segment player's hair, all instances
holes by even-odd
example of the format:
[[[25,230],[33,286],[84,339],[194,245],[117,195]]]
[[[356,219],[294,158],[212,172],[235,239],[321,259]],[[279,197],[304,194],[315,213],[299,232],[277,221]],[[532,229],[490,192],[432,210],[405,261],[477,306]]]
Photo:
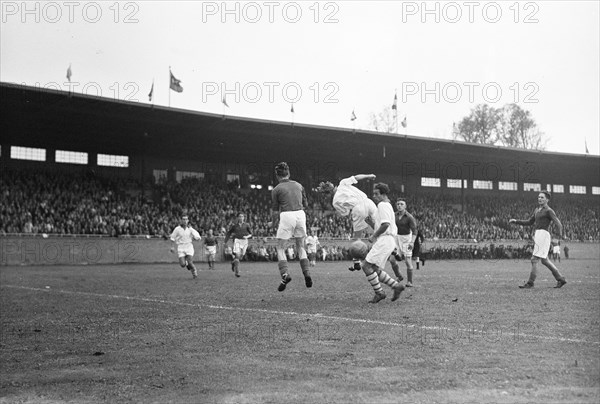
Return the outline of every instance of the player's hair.
[[[375,189],[378,189],[380,194],[384,195],[388,195],[390,191],[388,185],[384,183],[380,182],[381,183],[376,183],[374,186]]]
[[[403,199],[399,199],[396,201],[396,205],[400,202],[404,202],[405,205],[407,205],[406,201]]]
[[[277,176],[282,178],[285,177],[289,176],[289,167],[287,163],[285,162],[279,162],[275,167],[275,172]]]
[[[334,186],[331,182],[327,181],[328,182],[320,182],[320,183],[316,190],[321,193],[329,193],[333,192],[334,188]]]
[[[550,192],[546,190],[542,190],[540,193],[544,194],[549,201],[551,198],[551,194]]]

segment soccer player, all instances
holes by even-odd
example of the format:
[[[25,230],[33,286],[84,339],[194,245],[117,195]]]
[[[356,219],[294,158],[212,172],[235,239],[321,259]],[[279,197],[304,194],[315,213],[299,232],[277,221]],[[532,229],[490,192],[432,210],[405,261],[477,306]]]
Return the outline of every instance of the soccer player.
[[[558,260],[559,263],[561,260],[560,253],[561,255],[560,248],[560,240],[557,240],[555,244],[553,246],[553,259],[554,261]]]
[[[271,226],[277,226],[277,232],[276,237],[278,241],[277,248],[278,266],[281,278],[278,288],[280,292],[284,291],[287,285],[292,279],[288,272],[288,263],[285,251],[285,245],[290,238],[294,238],[302,272],[304,276],[306,288],[310,288],[313,284],[309,269],[309,262],[305,248],[306,226],[306,216],[303,209],[307,206],[307,201],[304,187],[299,183],[290,179],[289,165],[282,161],[276,165],[275,172],[279,183],[272,191],[272,208],[271,212],[272,218]]]
[[[404,200],[398,200],[396,203],[397,211],[395,218],[395,222],[397,229],[397,234],[396,239],[399,252],[391,255],[390,260],[393,270],[399,281],[403,279],[402,275],[400,274],[398,262],[401,258],[400,254],[404,255],[407,271],[407,278],[406,287],[413,287],[413,270],[412,257],[414,244],[416,239],[417,229],[417,224],[415,218],[406,209],[407,205]]]
[[[373,229],[377,210],[375,203],[363,192],[353,185],[364,179],[375,179],[377,175],[371,174],[359,174],[341,180],[338,186],[333,186],[332,182],[321,182],[316,191],[329,195],[333,195],[332,204],[338,214],[343,217],[347,216],[351,214],[353,226],[353,239],[358,239],[364,236],[368,228]],[[360,260],[354,259],[353,267],[349,268],[352,271],[361,269]]]
[[[246,217],[243,213],[239,213],[237,219],[238,219],[237,223],[233,225],[227,233],[224,241],[225,245],[233,235],[234,241],[232,251],[232,270],[236,277],[240,277],[239,270],[240,261],[246,253],[246,250],[248,246],[248,239],[252,237],[252,232],[249,224],[244,222]]]
[[[209,268],[210,270],[214,270],[215,259],[218,243],[217,237],[213,235],[213,230],[209,228],[208,233],[204,240],[205,254],[206,252]]]
[[[419,229],[418,229],[412,252],[413,260],[416,264],[416,269],[419,270],[420,268],[419,266],[421,262],[425,267],[425,257],[421,255],[421,246],[424,242],[425,241],[424,236],[421,230]]]
[[[522,220],[510,219],[508,223],[520,225],[534,225],[535,230],[534,237],[534,247],[531,260],[532,266],[528,282],[518,287],[523,288],[533,288],[537,273],[537,263],[541,260],[542,264],[550,270],[557,281],[555,288],[560,288],[567,283],[566,279],[561,275],[557,268],[548,258],[549,247],[551,242],[551,236],[549,229],[552,222],[557,226],[559,238],[563,236],[563,227],[560,221],[557,217],[553,209],[548,206],[550,198],[550,192],[546,191],[541,191],[538,195],[538,206],[528,220]]]
[[[313,234],[313,230],[308,230],[308,235],[305,240],[307,253],[310,265],[312,267],[316,266],[317,247],[320,243],[316,234]]]
[[[382,291],[381,281],[393,289],[393,294],[392,301],[397,300],[404,289],[404,286],[389,276],[383,269],[389,257],[394,250],[396,246],[395,236],[397,231],[393,209],[388,197],[389,191],[388,185],[384,183],[378,183],[374,185],[373,194],[373,199],[377,205],[377,213],[375,216],[375,232],[369,237],[369,241],[374,243],[362,264],[362,268],[375,293],[375,295],[369,303],[377,303],[386,298],[386,294]]]
[[[198,232],[189,225],[189,219],[187,215],[183,215],[181,218],[181,223],[173,231],[169,239],[174,243],[170,250],[174,254],[176,249],[177,251],[180,266],[187,269],[192,273],[193,279],[197,279],[197,270],[193,262],[194,251],[193,242],[195,240],[200,240],[201,238]]]

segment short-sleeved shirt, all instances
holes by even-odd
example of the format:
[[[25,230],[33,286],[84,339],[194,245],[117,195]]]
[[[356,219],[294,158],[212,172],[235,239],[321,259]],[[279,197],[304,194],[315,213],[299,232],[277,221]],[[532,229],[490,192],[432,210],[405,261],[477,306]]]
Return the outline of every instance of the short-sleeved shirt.
[[[233,236],[234,239],[243,239],[252,233],[250,225],[245,222],[243,223],[236,223],[231,227],[226,236],[225,241],[226,243]]]
[[[389,223],[389,226],[384,233],[380,235],[390,235],[395,236],[397,233],[397,227],[395,221],[395,215],[391,204],[385,201],[381,201],[377,206],[378,211],[375,219],[376,231],[384,223]]]
[[[272,207],[273,211],[278,211],[282,212],[303,210],[307,203],[306,195],[303,186],[299,183],[295,181],[287,179],[283,179],[272,191]]]

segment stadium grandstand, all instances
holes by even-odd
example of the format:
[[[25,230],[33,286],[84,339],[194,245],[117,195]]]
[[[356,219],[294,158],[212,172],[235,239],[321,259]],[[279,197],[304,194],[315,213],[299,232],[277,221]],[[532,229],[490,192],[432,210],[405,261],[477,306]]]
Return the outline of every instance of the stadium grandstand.
[[[294,178],[308,189],[310,206],[308,222],[322,240],[349,240],[352,223],[333,214],[330,203],[311,190],[324,180],[335,182],[355,173],[376,173],[377,180],[389,183],[395,196],[407,199],[409,211],[414,213],[427,240],[472,240],[493,242],[530,239],[530,229],[507,225],[509,217],[525,217],[531,211],[535,193],[545,188],[553,192],[552,205],[564,224],[567,240],[599,241],[600,157],[596,156],[522,150],[471,144],[462,142],[357,130],[239,118],[2,83],[0,102],[2,139],[0,143],[1,192],[0,233],[4,236],[36,235],[165,238],[177,223],[177,218],[183,210],[189,212],[192,223],[204,235],[210,228],[222,237],[240,211],[245,212],[257,239],[267,240],[274,235],[269,227],[270,190],[277,183],[272,168],[277,161],[288,161]],[[367,181],[361,185],[369,195],[372,182]]]

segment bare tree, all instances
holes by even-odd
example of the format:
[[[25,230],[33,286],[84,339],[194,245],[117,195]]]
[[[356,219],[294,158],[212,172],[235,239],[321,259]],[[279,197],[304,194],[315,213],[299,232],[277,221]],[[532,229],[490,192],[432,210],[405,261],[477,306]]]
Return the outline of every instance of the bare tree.
[[[396,132],[396,126],[395,117],[393,111],[389,107],[385,107],[378,113],[371,113],[369,119],[369,124],[368,128],[379,132],[394,133]]]

